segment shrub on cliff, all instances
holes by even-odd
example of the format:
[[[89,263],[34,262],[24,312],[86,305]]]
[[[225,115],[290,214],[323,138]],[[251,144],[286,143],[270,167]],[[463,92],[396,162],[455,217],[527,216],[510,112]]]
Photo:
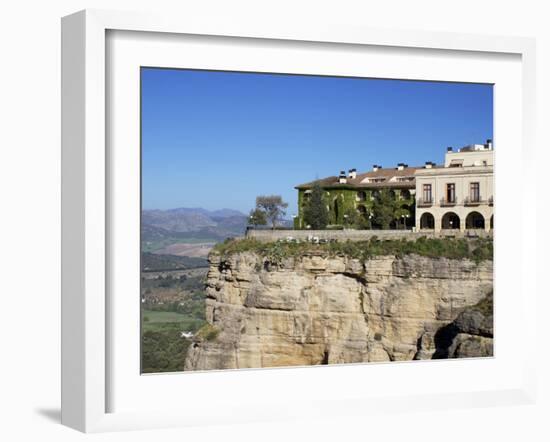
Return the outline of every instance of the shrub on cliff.
[[[220,331],[218,328],[211,324],[207,323],[197,332],[196,337],[207,341],[212,341],[217,338],[218,335]]]
[[[250,251],[256,253],[272,262],[281,262],[283,258],[310,254],[308,253],[323,254],[331,256],[346,256],[353,258],[365,260],[375,256],[389,255],[400,256],[411,254],[435,258],[443,257],[451,259],[470,259],[476,262],[493,259],[493,248],[491,239],[480,239],[472,240],[448,238],[428,238],[422,237],[416,240],[379,240],[374,237],[367,241],[356,241],[334,242],[322,244],[315,244],[308,242],[260,242],[253,239],[233,240],[219,244],[214,248],[212,253],[226,255]]]

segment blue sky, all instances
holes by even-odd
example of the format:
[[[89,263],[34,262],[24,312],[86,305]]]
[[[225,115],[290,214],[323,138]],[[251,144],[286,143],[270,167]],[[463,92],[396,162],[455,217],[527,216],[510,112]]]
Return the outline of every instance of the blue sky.
[[[446,146],[459,147],[493,138],[493,89],[491,85],[349,78],[142,68],[142,203],[144,209],[164,209],[180,207],[202,207],[208,209],[233,208],[247,213],[254,205],[256,195],[279,194],[289,203],[288,216],[296,212],[296,185],[353,168],[360,172],[369,170],[374,163],[393,168],[399,161],[418,166],[426,161],[443,162]]]

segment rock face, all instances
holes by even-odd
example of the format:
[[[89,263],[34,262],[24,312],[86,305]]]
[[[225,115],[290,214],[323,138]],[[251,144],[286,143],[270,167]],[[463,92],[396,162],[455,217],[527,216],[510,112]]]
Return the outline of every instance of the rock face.
[[[211,339],[197,338],[190,347],[185,364],[185,370],[227,369],[424,359],[436,357],[458,357],[492,355],[492,317],[482,319],[466,309],[482,300],[493,289],[493,270],[491,261],[475,262],[467,260],[436,259],[410,255],[400,258],[389,256],[373,258],[363,262],[349,257],[305,256],[284,259],[277,266],[254,252],[242,252],[222,258],[211,254],[207,285],[207,322],[216,333],[210,333]]]
[[[437,344],[433,358],[453,358],[476,357],[485,357],[493,355],[493,297],[491,292],[475,306],[467,307],[453,322],[438,330],[435,337]]]

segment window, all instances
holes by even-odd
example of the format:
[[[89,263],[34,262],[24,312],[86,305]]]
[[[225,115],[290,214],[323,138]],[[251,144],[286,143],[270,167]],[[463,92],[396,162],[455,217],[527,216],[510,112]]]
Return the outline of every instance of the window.
[[[446,187],[446,202],[450,203],[454,203],[456,195],[455,194],[455,183],[448,183]]]
[[[431,202],[432,200],[432,188],[431,184],[424,184],[423,187],[423,201],[427,202]]]
[[[480,200],[480,187],[479,182],[474,182],[470,183],[470,200],[473,202],[479,202]]]

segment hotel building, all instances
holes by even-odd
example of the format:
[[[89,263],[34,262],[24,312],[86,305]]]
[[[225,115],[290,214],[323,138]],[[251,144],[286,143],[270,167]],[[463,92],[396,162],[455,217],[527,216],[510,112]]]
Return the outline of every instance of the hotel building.
[[[422,166],[411,167],[403,163],[398,163],[396,167],[385,168],[379,165],[374,165],[371,171],[359,173],[354,169],[350,169],[347,174],[343,171],[337,176],[332,176],[296,186],[298,193],[298,214],[295,220],[295,228],[300,229],[307,228],[304,221],[304,209],[308,203],[314,184],[319,184],[324,191],[324,197],[329,213],[329,224],[335,226],[345,226],[349,210],[357,211],[359,215],[369,220],[372,216],[374,203],[382,190],[386,189],[395,200],[400,209],[402,219],[395,219],[389,227],[393,229],[409,229],[443,234],[449,231],[483,230],[490,231],[493,227],[493,178],[494,156],[493,144],[490,139],[484,144],[475,144],[466,146],[455,151],[449,147],[446,152],[444,165],[437,165],[431,161]],[[370,221],[367,225],[374,229],[380,228]]]

